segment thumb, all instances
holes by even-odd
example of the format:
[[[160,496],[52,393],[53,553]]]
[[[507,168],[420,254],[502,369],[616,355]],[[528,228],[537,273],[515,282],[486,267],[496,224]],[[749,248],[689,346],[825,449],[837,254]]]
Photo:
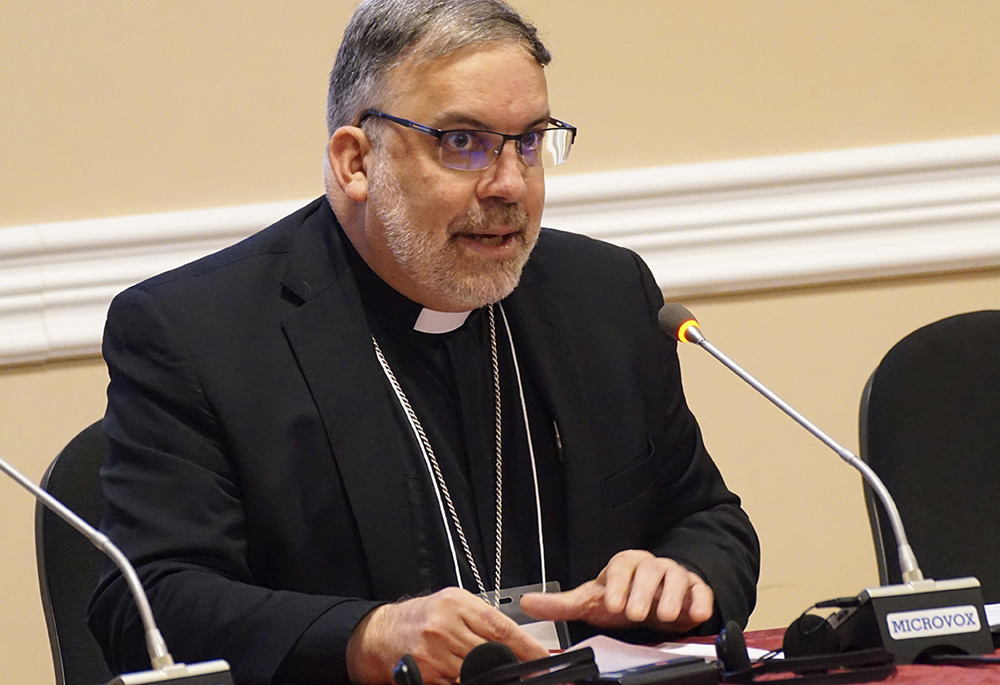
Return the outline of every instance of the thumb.
[[[520,600],[520,608],[526,614],[536,619],[561,621],[566,620],[577,620],[583,616],[584,597],[586,590],[586,583],[574,589],[563,592],[536,592],[523,594]]]

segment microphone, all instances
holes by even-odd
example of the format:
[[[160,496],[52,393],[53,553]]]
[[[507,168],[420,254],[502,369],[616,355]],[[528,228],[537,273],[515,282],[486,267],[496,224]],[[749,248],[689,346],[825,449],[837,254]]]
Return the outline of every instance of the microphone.
[[[519,664],[519,660],[510,648],[505,644],[491,641],[480,644],[470,650],[463,660],[460,670],[460,682],[466,685],[474,682],[478,677],[490,674],[500,667]],[[393,680],[394,685],[425,685],[416,661],[411,654],[405,652],[392,670]]]
[[[464,658],[460,671],[460,682],[466,684],[470,683],[480,676],[503,666],[520,663],[518,659],[508,646],[502,643],[490,641],[476,646]]]
[[[705,338],[696,319],[686,307],[677,303],[667,303],[660,310],[658,320],[662,329],[680,342],[692,343],[699,345],[830,448],[862,474],[866,481],[876,492],[887,512],[898,546],[898,555],[903,581],[907,582],[924,580],[916,559],[907,540],[900,515],[894,501],[882,482],[870,467],[855,455],[840,445],[719,350]]]
[[[889,519],[898,548],[898,556],[903,583],[899,585],[883,586],[862,591],[853,606],[843,608],[827,620],[835,630],[842,649],[860,649],[882,646],[894,654],[899,663],[912,663],[929,651],[940,650],[960,651],[970,654],[993,653],[992,639],[984,611],[980,582],[973,577],[937,581],[924,578],[907,538],[898,509],[888,490],[874,471],[857,456],[835,441],[708,341],[692,313],[680,303],[667,303],[658,311],[659,326],[676,341],[699,345],[856,469],[879,498]]]
[[[460,682],[464,685],[557,685],[577,682],[595,677],[598,673],[593,651],[590,647],[568,651],[549,657],[522,663],[507,645],[489,640],[471,649],[463,660],[460,670]],[[393,670],[393,682],[397,685],[423,685],[423,680],[416,662],[412,655],[407,653],[403,655]]]
[[[423,680],[415,659],[411,654],[405,653],[397,663],[392,672],[394,685],[423,685]]]
[[[145,639],[153,670],[121,675],[113,679],[108,685],[143,685],[149,683],[170,682],[179,685],[233,685],[228,662],[221,660],[192,664],[175,663],[156,625],[148,599],[134,568],[122,551],[111,542],[109,538],[93,527],[65,505],[0,458],[0,469],[30,493],[45,506],[59,516],[87,538],[92,544],[113,561],[124,577],[136,604],[145,630]]]
[[[592,648],[573,649],[545,658],[521,663],[510,648],[499,642],[485,642],[475,647],[466,655],[460,670],[460,682],[464,685],[556,685],[579,682],[598,676],[598,671]]]

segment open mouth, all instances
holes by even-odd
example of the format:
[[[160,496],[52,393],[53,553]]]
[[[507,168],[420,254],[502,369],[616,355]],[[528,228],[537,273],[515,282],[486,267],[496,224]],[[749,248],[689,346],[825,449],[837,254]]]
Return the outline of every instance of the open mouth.
[[[517,234],[515,233],[510,233],[502,235],[466,233],[461,235],[482,245],[489,247],[500,247],[512,241]]]
[[[506,242],[510,237],[507,235],[474,235],[473,238],[482,244],[489,246],[499,246]]]

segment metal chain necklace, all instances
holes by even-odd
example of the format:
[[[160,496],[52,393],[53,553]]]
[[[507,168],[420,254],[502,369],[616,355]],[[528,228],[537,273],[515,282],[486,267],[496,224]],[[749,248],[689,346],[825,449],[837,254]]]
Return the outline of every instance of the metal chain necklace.
[[[480,593],[485,594],[486,590],[460,521],[441,469],[429,440],[417,416],[373,335],[372,340],[377,358],[404,411],[430,467],[439,492],[443,500]],[[492,303],[487,309],[488,315],[495,404],[495,467],[496,515],[495,576],[495,599],[498,600],[501,583],[502,553],[502,412],[494,311]],[[462,585],[460,574],[457,584]]]

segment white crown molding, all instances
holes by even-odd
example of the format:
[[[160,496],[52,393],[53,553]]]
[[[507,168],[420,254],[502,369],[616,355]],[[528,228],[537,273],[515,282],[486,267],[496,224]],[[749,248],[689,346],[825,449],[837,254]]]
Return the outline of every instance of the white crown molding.
[[[550,178],[544,223],[629,247],[644,257],[668,298],[1000,266],[1000,136],[618,171],[556,176]],[[20,226],[0,227],[0,366],[98,354],[106,309],[113,295],[133,283],[237,241],[304,204],[292,201],[213,209]]]
[[[668,298],[1000,266],[1000,136],[985,137],[559,177],[550,179],[546,223],[629,247],[643,256]]]
[[[105,316],[112,297],[130,285],[155,274],[191,261],[235,242],[303,205],[298,201],[248,205],[226,208],[175,212],[8,227],[0,227],[0,366],[99,354]]]

